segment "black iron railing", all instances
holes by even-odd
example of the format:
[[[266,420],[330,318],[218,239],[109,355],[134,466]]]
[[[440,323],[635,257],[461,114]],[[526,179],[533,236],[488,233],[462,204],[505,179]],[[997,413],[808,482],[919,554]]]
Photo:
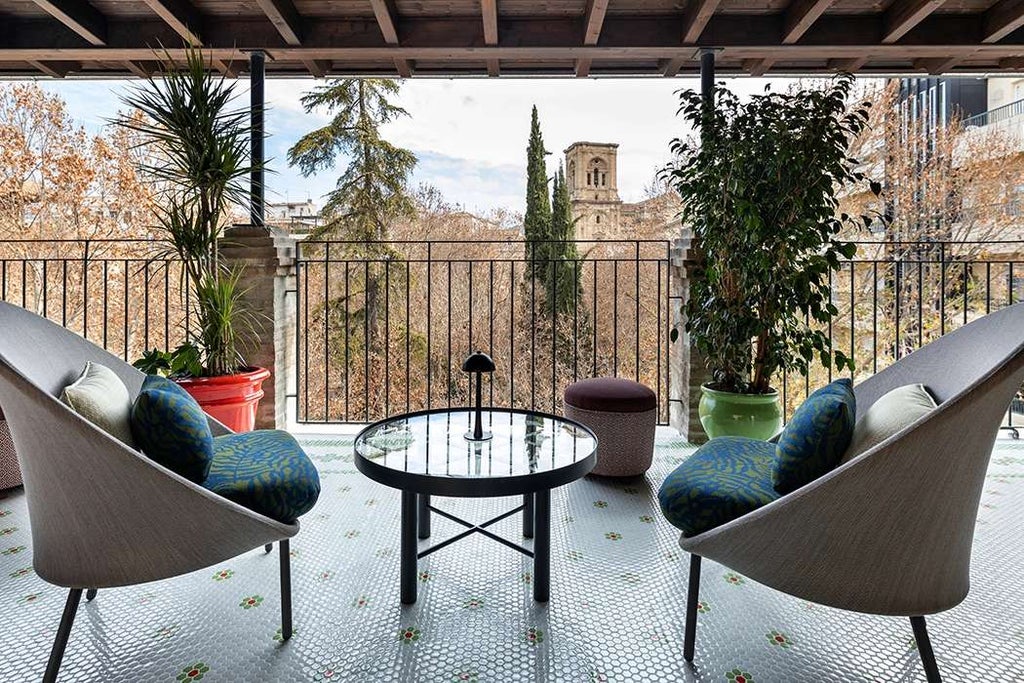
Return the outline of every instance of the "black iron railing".
[[[459,366],[471,350],[484,350],[494,357],[499,368],[490,379],[485,400],[494,405],[559,412],[564,388],[578,378],[594,376],[619,376],[641,381],[657,391],[660,422],[668,421],[669,245],[667,241],[575,242],[579,258],[557,261],[536,256],[544,250],[518,240],[503,242],[455,241],[396,241],[371,245],[351,242],[304,242],[299,244],[297,280],[297,417],[300,422],[368,422],[398,412],[464,404],[469,400],[469,382]],[[547,295],[547,284],[562,290],[561,299]]]
[[[79,333],[130,363],[139,357],[145,349],[172,349],[184,339],[189,320],[187,294],[180,285],[182,274],[180,262],[161,256],[160,243],[150,240],[85,239],[81,240],[9,240],[0,242],[0,300],[27,308]]]
[[[854,378],[859,381],[938,337],[988,313],[1024,300],[1024,241],[954,242],[907,242],[859,242],[858,252],[832,279],[833,302],[840,311],[827,330],[835,347],[844,351],[855,363]],[[833,374],[818,365],[806,378],[794,373],[787,374],[780,383],[788,415],[814,389],[833,378]]]

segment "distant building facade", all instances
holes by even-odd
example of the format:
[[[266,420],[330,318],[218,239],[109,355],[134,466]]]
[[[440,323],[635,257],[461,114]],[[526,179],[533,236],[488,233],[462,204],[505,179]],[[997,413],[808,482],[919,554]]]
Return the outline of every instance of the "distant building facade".
[[[615,143],[575,142],[564,151],[564,165],[575,224],[575,238],[581,240],[605,240],[660,239],[679,236],[678,199],[671,193],[634,203],[623,203],[618,192],[617,154],[619,145]]]

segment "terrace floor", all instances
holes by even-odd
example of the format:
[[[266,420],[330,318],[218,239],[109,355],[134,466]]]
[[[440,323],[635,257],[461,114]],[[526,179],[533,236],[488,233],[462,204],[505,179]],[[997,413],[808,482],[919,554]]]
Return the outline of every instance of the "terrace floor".
[[[645,479],[617,482],[586,479],[561,489],[553,498],[552,600],[545,606],[531,600],[529,559],[477,535],[421,560],[420,601],[402,608],[398,598],[399,493],[369,481],[353,468],[350,435],[307,435],[301,439],[320,469],[324,494],[292,543],[296,634],[288,643],[280,643],[277,557],[255,550],[218,566],[175,579],[129,588],[102,590],[95,601],[81,604],[62,670],[61,681],[190,681],[272,681],[731,681],[738,672],[754,683],[820,681],[925,681],[907,620],[852,614],[787,597],[710,562],[705,563],[695,666],[686,665],[682,656],[682,625],[686,586],[686,554],[677,547],[677,532],[661,519],[654,494],[660,481],[692,448],[667,431],[659,435],[654,466]],[[947,681],[1023,681],[1024,669],[1024,443],[1000,439],[993,456],[978,521],[970,597],[956,609],[928,619],[938,660]],[[0,502],[0,681],[34,681],[40,678],[67,593],[34,576],[25,498],[20,492]],[[510,500],[442,500],[438,503],[472,520],[509,507]],[[453,524],[434,516],[434,540],[456,530]],[[518,534],[519,516],[501,522],[505,535]]]

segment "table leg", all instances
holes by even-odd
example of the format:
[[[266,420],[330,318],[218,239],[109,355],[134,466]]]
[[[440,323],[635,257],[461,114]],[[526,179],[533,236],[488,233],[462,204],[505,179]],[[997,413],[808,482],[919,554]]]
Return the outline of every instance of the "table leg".
[[[430,504],[431,498],[429,494],[418,494],[418,539],[428,539],[431,534],[431,519]]]
[[[417,597],[417,493],[402,490],[401,517],[400,562],[400,581],[401,603],[406,604],[415,604]]]
[[[543,489],[535,493],[535,523],[534,562],[534,599],[539,602],[548,602],[550,594],[550,489]]]
[[[535,516],[534,503],[534,493],[525,493],[523,497],[522,528],[522,534],[524,538],[530,539],[534,537]]]

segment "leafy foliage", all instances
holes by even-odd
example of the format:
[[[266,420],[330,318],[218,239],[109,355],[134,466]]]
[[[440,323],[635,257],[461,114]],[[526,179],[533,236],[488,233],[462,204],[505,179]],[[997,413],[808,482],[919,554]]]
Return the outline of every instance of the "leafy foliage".
[[[548,153],[545,149],[536,106],[532,108],[531,129],[527,150],[527,174],[526,207],[524,218],[524,232],[534,277],[543,278],[549,261],[550,240],[552,239],[552,208],[548,190],[548,180],[545,159]]]
[[[188,49],[184,68],[167,57],[162,79],[148,78],[122,98],[125,104],[141,112],[143,117],[121,118],[115,123],[138,134],[157,159],[142,165],[143,173],[161,188],[157,209],[158,224],[168,244],[167,251],[181,259],[185,268],[185,286],[191,287],[198,332],[194,342],[202,352],[201,375],[229,375],[245,365],[239,351],[238,329],[255,325],[256,318],[240,304],[243,293],[238,286],[240,272],[222,261],[219,243],[231,205],[248,201],[247,179],[253,168],[249,155],[248,109],[235,107],[234,85],[213,73],[200,49]]]
[[[399,92],[400,84],[392,79],[340,79],[319,87],[302,97],[302,103],[308,113],[323,108],[334,116],[328,124],[303,136],[288,152],[289,164],[298,167],[306,177],[333,167],[338,157],[347,158],[348,164],[328,198],[323,211],[328,220],[312,238],[339,237],[348,240],[368,242],[387,239],[391,222],[398,218],[415,216],[415,205],[408,191],[408,180],[417,160],[411,151],[396,146],[381,137],[380,127],[409,113],[389,100]]]
[[[692,342],[706,358],[716,389],[758,394],[771,392],[771,382],[779,371],[796,370],[805,375],[816,358],[823,366],[852,370],[852,360],[833,346],[821,328],[839,312],[831,300],[830,275],[840,267],[840,257],[853,257],[857,246],[839,237],[845,226],[872,221],[870,216],[852,217],[837,211],[840,188],[865,179],[847,150],[868,122],[868,103],[846,106],[854,79],[844,74],[821,89],[800,89],[787,94],[769,92],[743,101],[723,87],[715,89],[714,107],[706,106],[698,92],[681,92],[679,114],[702,132],[700,141],[675,139],[670,147],[677,162],[666,171],[683,204],[682,219],[693,231],[698,257],[687,310],[687,326]]]
[[[581,271],[578,261],[579,257],[574,239],[574,220],[572,214],[572,208],[563,168],[560,166],[555,176],[552,197],[551,241],[549,251],[550,265],[546,272],[548,301],[553,303],[556,311],[560,313],[570,312],[582,296]]]

